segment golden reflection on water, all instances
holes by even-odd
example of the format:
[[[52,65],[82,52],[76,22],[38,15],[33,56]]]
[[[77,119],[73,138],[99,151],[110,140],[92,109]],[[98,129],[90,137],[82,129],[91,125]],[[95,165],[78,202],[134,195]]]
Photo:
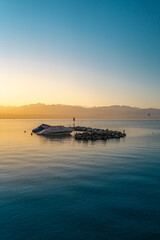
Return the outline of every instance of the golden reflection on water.
[[[71,141],[72,137],[73,136],[38,136],[35,134],[31,135],[32,129],[43,123],[49,124],[56,125],[62,124],[67,126],[72,124],[72,120],[0,120],[1,128],[1,135],[0,142],[1,144],[6,143],[11,144],[11,143],[23,145],[24,144],[35,144],[36,142],[40,142],[42,143],[51,141],[52,142],[60,142]],[[127,127],[127,125],[125,129],[127,134],[127,138],[130,137],[140,136],[149,134],[153,134],[160,130],[149,129],[137,127]],[[93,120],[92,123],[93,127],[106,128],[108,128],[114,130],[120,130],[122,131],[124,129],[120,126],[121,121],[113,121],[107,120],[109,121],[97,121],[97,119],[93,125]],[[89,126],[90,120],[84,120],[83,123],[84,126]],[[77,120],[77,125],[83,121],[79,119],[79,123]],[[109,141],[113,141],[118,142],[117,139],[113,139]],[[108,125],[113,125],[113,127],[108,127]],[[118,124],[116,125],[115,126],[115,122]]]
[[[78,167],[79,165],[86,164],[86,159],[91,158],[90,163],[97,161],[97,165],[104,162],[106,158],[113,164],[113,156],[117,156],[117,160],[122,155],[132,154],[136,152],[140,145],[141,149],[146,149],[154,144],[155,149],[160,142],[160,135],[154,133],[160,132],[160,129],[151,128],[151,129],[135,127],[133,123],[126,127],[127,138],[118,139],[110,139],[106,141],[98,140],[100,141],[76,141],[71,134],[71,136],[42,136],[34,134],[31,134],[32,129],[43,123],[55,125],[59,125],[59,120],[0,120],[1,125],[0,150],[0,158],[1,172],[5,174],[5,177],[10,177],[10,172],[15,171],[12,177],[26,172],[30,174],[33,171],[47,171],[51,167],[55,169],[58,166],[67,167],[70,165],[74,166],[76,163]],[[92,120],[92,124],[94,127],[114,129],[119,130],[123,130],[124,125],[128,122],[96,121]],[[61,124],[68,125],[69,120],[61,120]],[[83,121],[85,126],[89,126],[89,121]]]

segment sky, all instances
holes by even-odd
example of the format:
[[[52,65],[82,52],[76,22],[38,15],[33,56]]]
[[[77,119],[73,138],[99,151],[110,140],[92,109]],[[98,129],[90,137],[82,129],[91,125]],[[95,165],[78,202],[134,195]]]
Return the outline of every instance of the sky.
[[[91,107],[92,106],[126,105],[145,108],[152,107],[160,108],[160,1],[152,0],[26,0],[0,0],[0,105],[18,106],[36,103],[78,105]]]

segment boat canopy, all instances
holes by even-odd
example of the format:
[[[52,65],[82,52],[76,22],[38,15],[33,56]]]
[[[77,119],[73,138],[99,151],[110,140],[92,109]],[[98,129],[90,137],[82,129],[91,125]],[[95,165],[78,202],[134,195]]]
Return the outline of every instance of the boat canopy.
[[[32,132],[37,133],[41,131],[50,127],[52,126],[46,124],[42,124],[36,128],[32,130]]]

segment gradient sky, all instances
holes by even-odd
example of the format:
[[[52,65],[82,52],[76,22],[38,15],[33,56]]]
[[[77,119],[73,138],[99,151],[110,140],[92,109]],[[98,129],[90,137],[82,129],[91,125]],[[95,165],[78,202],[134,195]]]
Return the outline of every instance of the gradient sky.
[[[126,105],[142,107],[160,107],[160,1],[152,0],[26,0],[0,0],[0,79],[1,83],[0,92],[0,105],[22,105],[39,102],[49,104],[62,104],[92,106],[117,105]]]

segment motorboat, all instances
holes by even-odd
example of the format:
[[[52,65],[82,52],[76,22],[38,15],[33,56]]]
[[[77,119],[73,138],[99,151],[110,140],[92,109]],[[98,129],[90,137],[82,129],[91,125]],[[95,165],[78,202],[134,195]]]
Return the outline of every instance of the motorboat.
[[[31,131],[35,133],[41,132],[41,131],[50,127],[52,126],[46,124],[42,124],[36,128]]]
[[[47,127],[42,130],[38,132],[37,131],[37,135],[67,135],[74,131],[74,129],[70,127],[60,126],[50,126],[48,127]]]

